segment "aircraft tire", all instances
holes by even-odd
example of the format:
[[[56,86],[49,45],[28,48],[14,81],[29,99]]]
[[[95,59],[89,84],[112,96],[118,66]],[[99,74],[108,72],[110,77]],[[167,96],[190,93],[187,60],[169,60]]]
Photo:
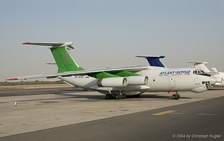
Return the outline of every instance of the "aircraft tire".
[[[109,94],[106,94],[105,99],[114,99],[113,95]]]
[[[126,95],[122,95],[122,99],[126,99]]]
[[[140,96],[140,94],[136,95],[127,95],[126,98],[139,98]]]
[[[179,100],[180,96],[179,94],[176,94],[176,100]]]
[[[140,94],[134,96],[135,98],[139,98],[140,96]]]
[[[116,94],[115,99],[120,100],[122,97],[122,95],[117,95]]]
[[[180,95],[178,94],[173,94],[172,97],[173,100],[178,100],[180,97]]]

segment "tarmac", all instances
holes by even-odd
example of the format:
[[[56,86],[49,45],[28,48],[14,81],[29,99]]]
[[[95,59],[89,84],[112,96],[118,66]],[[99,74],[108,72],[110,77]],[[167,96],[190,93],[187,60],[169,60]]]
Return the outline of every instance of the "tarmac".
[[[169,95],[168,93],[150,93],[142,94],[140,98],[130,98],[118,100],[114,99],[106,100],[104,95],[97,92],[87,91],[75,91],[71,88],[52,88],[50,89],[38,89],[16,90],[0,91],[0,140],[5,139],[26,133],[30,133],[49,130],[72,125],[80,125],[81,123],[86,124],[90,122],[99,121],[122,116],[128,116],[131,114],[138,114],[142,112],[151,111],[174,106],[178,107],[182,105],[209,100],[217,98],[223,99],[224,93],[224,89],[214,90],[210,90],[202,93],[180,92],[181,98],[178,100],[172,100],[168,99]],[[165,111],[165,114],[175,113],[180,115],[182,114],[171,108]],[[206,114],[215,114],[220,115],[220,113],[203,113]],[[20,139],[24,141],[24,138]]]

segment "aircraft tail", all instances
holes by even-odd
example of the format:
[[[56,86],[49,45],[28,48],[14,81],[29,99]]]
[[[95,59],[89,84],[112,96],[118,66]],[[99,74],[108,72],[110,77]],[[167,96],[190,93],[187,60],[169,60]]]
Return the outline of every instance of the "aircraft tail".
[[[77,64],[69,53],[68,50],[71,49],[75,49],[71,46],[72,44],[72,42],[65,42],[61,43],[51,42],[42,42],[36,43],[26,42],[22,44],[34,45],[47,46],[51,46],[50,49],[57,65],[58,69],[58,73],[66,72],[70,71],[74,71],[85,70]]]
[[[150,66],[161,67],[166,67],[160,59],[163,58],[165,58],[165,56],[135,56],[138,57],[147,59],[148,62]]]
[[[219,72],[218,71],[216,68],[213,68],[211,69],[215,72]]]
[[[200,69],[208,73],[209,72],[211,71],[204,65],[208,63],[209,62],[190,62],[188,63],[193,63],[195,68]]]

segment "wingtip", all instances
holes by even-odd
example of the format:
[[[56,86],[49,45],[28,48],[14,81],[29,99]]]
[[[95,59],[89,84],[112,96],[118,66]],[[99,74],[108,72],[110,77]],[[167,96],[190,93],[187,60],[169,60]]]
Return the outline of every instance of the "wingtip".
[[[8,78],[5,80],[18,80],[18,78]]]
[[[24,44],[30,44],[30,42],[23,42],[25,43],[21,43]]]

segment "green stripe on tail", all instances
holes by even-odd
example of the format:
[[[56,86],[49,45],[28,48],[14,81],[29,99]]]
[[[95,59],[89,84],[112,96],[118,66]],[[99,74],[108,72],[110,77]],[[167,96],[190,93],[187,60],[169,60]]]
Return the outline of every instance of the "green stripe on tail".
[[[70,55],[67,50],[65,46],[61,46],[61,47],[54,48],[50,48],[53,56],[55,60],[58,67],[58,73],[66,72],[71,71],[75,71],[84,70],[83,68],[78,66],[77,64]]]

